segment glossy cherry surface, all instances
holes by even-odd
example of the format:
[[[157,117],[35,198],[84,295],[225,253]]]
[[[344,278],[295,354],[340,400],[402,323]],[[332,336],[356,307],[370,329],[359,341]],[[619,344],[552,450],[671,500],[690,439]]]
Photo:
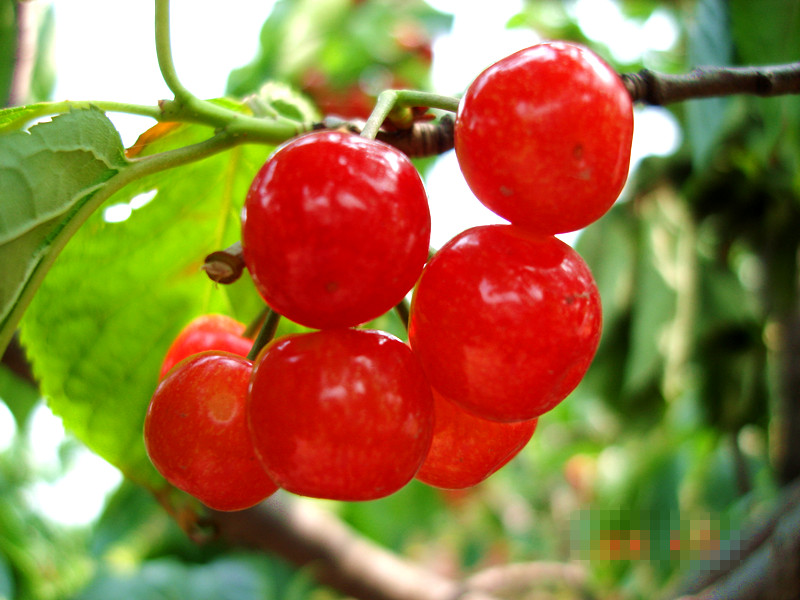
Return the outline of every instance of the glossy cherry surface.
[[[198,317],[185,326],[173,341],[164,358],[161,368],[159,378],[163,378],[174,365],[191,355],[210,350],[226,351],[244,357],[249,353],[254,341],[243,337],[245,325],[226,315],[218,314],[209,314]]]
[[[174,367],[159,384],[155,391],[146,415],[144,427],[145,446],[153,465],[174,486],[192,495],[211,508],[224,511],[240,510],[255,505],[276,491],[277,487],[267,475],[255,454],[247,427],[246,416],[247,393],[253,364],[244,358],[226,352],[205,352],[191,356]]]
[[[311,133],[294,139],[277,150],[255,177],[247,196],[242,219],[242,239],[245,261],[258,289],[268,304],[280,314],[300,324],[317,329],[354,326],[379,316],[401,301],[414,284],[427,258],[430,233],[430,212],[420,175],[406,156],[386,144],[344,132],[326,131]]]
[[[474,486],[483,481],[506,464],[522,450],[531,438],[537,425],[537,419],[512,423],[503,423],[482,419],[464,410],[433,390],[435,423],[431,447],[427,456],[416,476],[418,480],[432,486],[447,489],[462,489]]]
[[[433,412],[431,392],[419,362],[407,345],[387,333],[376,331],[340,329],[290,336],[276,340],[263,349],[256,361],[250,390],[249,423],[256,450],[269,474],[284,489],[305,496],[342,500],[370,500],[396,492],[411,480],[419,468],[429,448],[433,426]]]
[[[561,42],[553,42],[533,46],[506,57],[481,73],[470,86],[461,101],[455,126],[455,148],[461,170],[472,191],[491,210],[513,223],[539,233],[552,234],[577,230],[596,220],[610,208],[622,190],[629,168],[633,126],[632,102],[621,79],[606,63],[586,48]]]
[[[529,420],[550,410],[568,395],[581,380],[595,353],[601,333],[601,305],[595,282],[587,265],[571,247],[554,237],[534,235],[512,225],[494,225],[474,228],[461,233],[445,245],[429,263],[419,281],[412,300],[409,333],[410,344],[419,357],[433,387],[463,408],[483,418],[507,422]]]

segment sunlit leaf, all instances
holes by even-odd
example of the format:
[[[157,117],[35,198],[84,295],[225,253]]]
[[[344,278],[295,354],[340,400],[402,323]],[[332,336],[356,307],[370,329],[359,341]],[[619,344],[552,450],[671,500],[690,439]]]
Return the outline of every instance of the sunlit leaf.
[[[3,279],[0,285],[0,350],[5,348],[37,284],[55,258],[53,250],[63,244],[83,216],[78,211],[108,180],[126,166],[119,135],[106,117],[97,110],[83,110],[65,114],[31,128],[30,132],[14,132],[0,137],[0,188],[3,202],[0,206],[0,262],[3,266]]]

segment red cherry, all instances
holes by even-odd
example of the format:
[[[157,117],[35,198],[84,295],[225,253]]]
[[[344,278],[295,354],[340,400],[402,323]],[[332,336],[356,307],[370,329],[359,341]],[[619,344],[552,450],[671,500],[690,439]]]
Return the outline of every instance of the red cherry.
[[[268,476],[255,455],[247,427],[246,416],[247,392],[253,364],[245,358],[224,352],[204,352],[187,358],[168,373],[155,390],[145,418],[144,437],[147,452],[155,468],[174,486],[194,496],[209,507],[221,511],[241,510],[253,506],[276,491],[277,487]]]
[[[445,245],[429,263],[419,281],[412,301],[409,328],[410,344],[419,357],[433,387],[463,408],[485,419],[508,422],[532,419],[550,410],[571,392],[582,378],[595,353],[601,333],[601,308],[599,294],[589,268],[575,251],[557,238],[537,236],[512,225],[495,225],[474,228],[461,233]]]
[[[433,390],[435,425],[431,447],[427,456],[416,476],[417,479],[431,486],[448,489],[462,489],[472,487],[483,481],[506,464],[522,450],[534,433],[538,419],[513,423],[501,423],[480,418],[460,408]]]
[[[508,56],[487,69],[471,84],[460,103],[455,126],[455,149],[463,175],[477,198],[494,212],[515,224],[538,233],[551,234],[577,230],[600,218],[612,205],[622,190],[629,168],[633,123],[631,98],[620,78],[608,65],[587,48],[559,42],[536,45]]]
[[[406,156],[386,144],[343,132],[327,131],[311,133],[297,138],[278,149],[255,177],[246,199],[242,220],[242,236],[244,259],[258,289],[268,304],[277,312],[291,320],[309,327],[321,329],[353,326],[380,316],[401,301],[415,283],[427,258],[430,233],[430,215],[425,192],[419,174]]]
[[[421,367],[409,347],[395,337],[380,331],[338,329],[284,337],[269,344],[256,359],[250,392],[249,423],[256,450],[270,476],[283,488],[298,495],[341,500],[369,500],[389,495],[406,485],[418,470],[429,448],[433,426],[433,413],[431,392]]]
[[[243,337],[245,326],[241,323],[230,317],[220,314],[207,314],[196,318],[185,327],[173,341],[164,358],[159,375],[159,379],[163,378],[170,369],[182,360],[194,354],[209,350],[216,350],[229,352],[246,358],[254,341]]]

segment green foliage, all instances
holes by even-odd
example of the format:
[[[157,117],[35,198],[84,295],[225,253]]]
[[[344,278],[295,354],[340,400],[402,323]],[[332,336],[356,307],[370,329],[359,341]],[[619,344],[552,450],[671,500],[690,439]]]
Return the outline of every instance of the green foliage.
[[[25,506],[24,495],[28,486],[42,475],[29,460],[24,438],[17,437],[7,451],[0,455],[0,547],[0,598],[22,598],[34,598],[46,600],[54,600],[65,597],[84,584],[89,575],[89,560],[83,548],[84,537],[81,531],[65,531],[50,524]]]
[[[30,383],[17,376],[8,368],[4,366],[0,370],[0,398],[6,405],[14,417],[16,424],[18,428],[24,428],[31,412],[40,399],[39,391]]]
[[[697,4],[693,21],[688,32],[688,60],[690,65],[701,66],[728,66],[732,64],[734,49],[729,24],[728,4],[720,0],[700,0]],[[726,122],[727,110],[731,102],[731,98],[712,98],[685,102],[687,133],[690,137],[692,154],[695,166],[701,168],[706,164]]]
[[[16,23],[15,0],[2,0],[0,3],[0,106],[6,106],[12,81],[15,61],[16,41]]]
[[[279,0],[261,31],[259,52],[251,63],[230,73],[227,92],[235,96],[242,96],[257,90],[265,81],[274,80],[287,82],[312,95],[323,110],[329,108],[369,110],[371,99],[384,89],[394,87],[427,89],[429,62],[426,46],[435,34],[445,30],[450,25],[450,18],[420,1],[353,2],[349,0]]]

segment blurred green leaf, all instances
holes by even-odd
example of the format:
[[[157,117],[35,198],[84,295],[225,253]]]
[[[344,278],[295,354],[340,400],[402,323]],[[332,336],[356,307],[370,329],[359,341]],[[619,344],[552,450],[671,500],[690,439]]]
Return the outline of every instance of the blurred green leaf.
[[[110,122],[100,111],[84,110],[60,115],[48,123],[36,125],[29,132],[13,132],[0,137],[0,187],[3,191],[3,205],[0,214],[0,258],[5,266],[0,294],[0,350],[5,349],[36,286],[54,259],[52,250],[72,234],[68,225],[74,226],[78,210],[102,187],[103,183],[126,166],[119,135]]]
[[[137,482],[155,485],[161,482],[146,456],[142,439],[143,418],[157,379],[158,367],[171,340],[190,319],[204,312],[225,312],[246,320],[254,318],[263,306],[247,276],[232,286],[217,286],[200,270],[206,255],[239,240],[239,215],[248,186],[271,148],[259,145],[242,146],[192,164],[139,179],[109,199],[105,210],[96,211],[67,246],[34,299],[22,325],[22,338],[50,407],[82,442]],[[204,140],[212,133],[203,126],[156,126],[140,153],[154,153]],[[126,219],[110,218],[109,209],[121,210]]]
[[[730,0],[730,19],[738,57],[740,64],[761,65],[768,65],[797,60],[800,55],[800,38],[797,34],[800,29],[800,3],[796,0],[762,0],[755,2],[744,0]]]
[[[0,0],[0,107],[7,105],[16,61],[16,43],[17,35],[15,5],[17,0]]]
[[[800,29],[800,3],[796,0],[767,0],[755,3],[744,0],[732,0],[730,4],[731,26],[739,62],[744,65],[771,65],[797,61],[800,54],[800,38],[797,34]],[[758,152],[765,162],[772,162],[778,153],[783,153],[789,162],[789,167],[796,171],[800,166],[800,97],[791,95],[777,98],[748,98],[746,104],[747,116],[760,118],[759,138],[751,140],[750,147]]]
[[[640,236],[637,252],[637,268],[634,286],[636,291],[632,306],[630,330],[630,347],[623,377],[623,389],[630,393],[640,390],[654,380],[659,380],[664,364],[663,342],[666,329],[673,319],[676,305],[676,293],[665,280],[665,273],[675,266],[675,240],[663,221],[663,214],[654,205],[650,214],[640,214]]]
[[[298,600],[308,597],[309,583],[303,574],[287,578],[283,573],[284,569],[276,565],[265,557],[232,554],[216,558],[206,564],[189,564],[167,557],[146,561],[134,570],[106,568],[83,590],[72,600],[104,600],[121,597],[131,600],[149,600],[156,598],[175,600]]]
[[[16,72],[23,58],[31,63],[22,66],[30,71],[30,75],[19,80],[28,83],[28,88],[14,90],[14,102],[27,104],[49,99],[55,85],[55,67],[53,58],[54,44],[54,9],[52,5],[44,3],[22,3],[17,0],[0,0],[0,107],[6,107],[9,102]],[[30,36],[30,39],[21,40],[18,36]],[[25,51],[20,51],[20,44],[25,44]]]
[[[13,575],[7,562],[2,553],[0,553],[0,600],[9,600],[15,596],[15,589]]]
[[[430,46],[433,36],[449,27],[452,19],[420,0],[372,0],[356,3],[346,0],[282,0],[276,3],[261,32],[259,52],[249,64],[233,71],[228,80],[227,93],[236,96],[244,96],[257,90],[264,81],[274,79],[285,81],[297,87],[310,96],[325,114],[334,114],[347,118],[367,116],[378,92],[393,87],[427,89],[430,61]]]
[[[55,55],[55,10],[52,4],[40,10],[36,42],[36,57],[32,72],[29,96],[25,103],[50,100],[56,83]]]
[[[443,508],[438,490],[414,480],[396,493],[382,499],[366,502],[340,504],[338,513],[346,521],[370,538],[387,547],[400,549],[411,539],[422,531],[429,530],[433,527]],[[386,515],[393,515],[388,520]]]
[[[723,0],[699,0],[696,5],[694,17],[688,30],[688,68],[732,65],[734,51],[730,30],[730,20],[727,3]],[[690,141],[694,166],[698,171],[706,168],[711,154],[724,130],[731,98],[708,98],[687,101],[684,106],[687,118],[687,134]]]
[[[33,385],[17,376],[4,366],[0,368],[0,398],[7,406],[14,417],[18,428],[22,429],[26,426],[28,417],[35,406],[40,399],[39,391]]]

